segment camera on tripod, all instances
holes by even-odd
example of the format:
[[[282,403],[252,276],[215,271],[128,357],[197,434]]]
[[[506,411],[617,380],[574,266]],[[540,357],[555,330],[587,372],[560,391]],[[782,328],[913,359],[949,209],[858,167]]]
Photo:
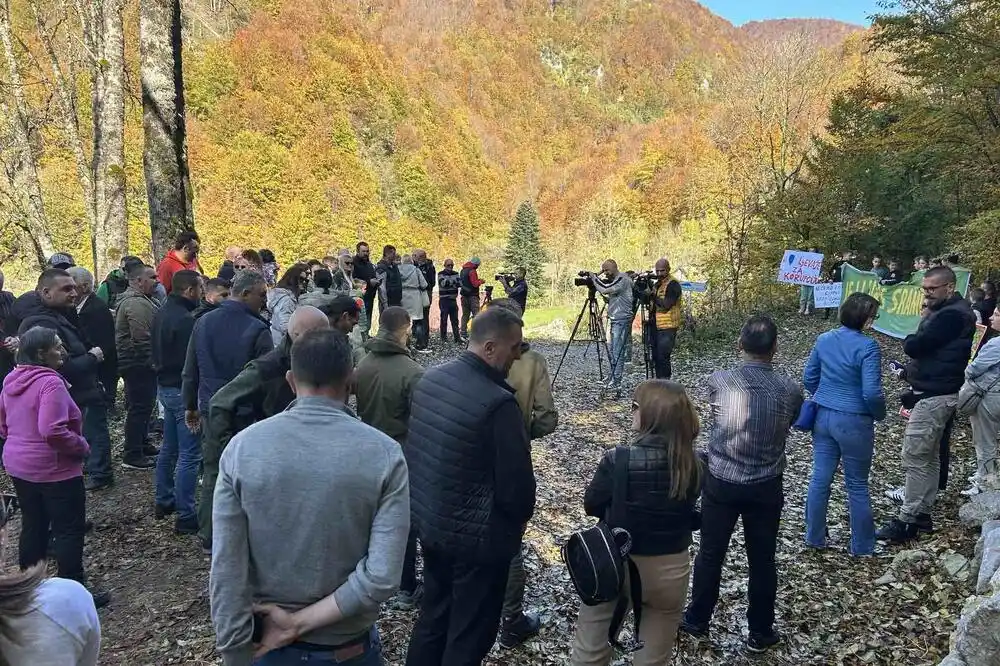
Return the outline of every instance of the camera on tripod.
[[[651,297],[655,289],[657,277],[654,271],[643,271],[641,272],[630,272],[629,274],[633,282],[633,287],[634,297],[641,305],[648,305],[651,301]]]
[[[578,277],[574,278],[574,285],[580,287],[586,287],[593,288],[594,286],[593,280],[589,271],[578,271]]]

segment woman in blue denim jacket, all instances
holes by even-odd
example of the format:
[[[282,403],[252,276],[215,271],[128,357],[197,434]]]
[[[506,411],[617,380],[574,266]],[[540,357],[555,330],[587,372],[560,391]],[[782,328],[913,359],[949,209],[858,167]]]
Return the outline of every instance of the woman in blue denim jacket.
[[[842,459],[850,514],[851,534],[850,553],[856,557],[874,553],[875,533],[868,481],[874,450],[874,422],[885,417],[886,405],[881,378],[881,353],[876,341],[864,333],[877,317],[879,302],[869,294],[855,293],[847,298],[840,309],[840,327],[819,336],[809,357],[804,374],[804,384],[818,407],[813,433],[813,467],[806,503],[806,542],[809,547],[826,548],[826,522],[831,485],[838,466]]]

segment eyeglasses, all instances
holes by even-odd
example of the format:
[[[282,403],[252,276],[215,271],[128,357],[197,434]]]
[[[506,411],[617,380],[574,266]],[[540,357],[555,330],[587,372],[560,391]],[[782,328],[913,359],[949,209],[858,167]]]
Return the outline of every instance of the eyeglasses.
[[[245,270],[249,268],[249,265],[245,264],[235,264],[234,267],[237,270]]]
[[[342,262],[344,266],[349,266],[353,265],[353,261],[346,261]]]
[[[925,294],[930,294],[935,292],[939,290],[953,285],[953,283],[947,283],[942,285],[934,286],[923,286],[922,289]]]

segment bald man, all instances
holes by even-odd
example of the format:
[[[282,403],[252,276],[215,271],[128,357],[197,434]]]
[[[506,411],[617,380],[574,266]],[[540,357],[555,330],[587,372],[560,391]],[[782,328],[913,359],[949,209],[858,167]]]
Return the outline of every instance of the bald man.
[[[301,306],[294,311],[289,320],[286,338],[274,350],[251,362],[230,382],[217,392],[210,401],[202,448],[204,460],[205,478],[198,512],[199,534],[204,549],[211,550],[211,501],[220,458],[225,447],[235,434],[252,424],[281,412],[291,403],[295,396],[285,377],[291,367],[290,352],[292,343],[307,331],[330,328],[329,318],[317,308],[310,306]]]
[[[654,266],[656,278],[650,316],[656,331],[652,337],[655,377],[659,379],[670,379],[672,375],[671,356],[676,343],[677,333],[683,322],[683,296],[681,287],[678,281],[672,277],[670,263],[666,258],[660,258]]]

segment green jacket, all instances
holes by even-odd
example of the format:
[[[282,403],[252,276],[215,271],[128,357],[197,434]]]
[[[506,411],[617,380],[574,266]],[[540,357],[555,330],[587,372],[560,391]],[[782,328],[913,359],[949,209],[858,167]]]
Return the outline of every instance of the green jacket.
[[[406,347],[381,335],[369,339],[366,344],[367,354],[358,365],[356,371],[356,389],[358,413],[362,421],[400,442],[404,441],[407,435],[412,393],[424,370],[418,363],[411,358]]]
[[[123,370],[136,367],[152,367],[152,345],[151,334],[153,321],[158,305],[150,298],[130,287],[120,298],[115,318],[115,338],[119,369]]]
[[[529,349],[525,349],[520,359],[514,362],[508,374],[507,383],[515,389],[515,397],[521,410],[531,440],[544,437],[554,432],[558,424],[558,415],[551,391],[551,383],[546,361],[544,355]]]
[[[105,279],[100,284],[95,294],[107,303],[110,309],[115,310],[122,296],[129,286],[127,277],[119,267],[111,271]]]
[[[239,374],[212,397],[204,427],[204,445],[208,456],[215,452],[219,455],[234,435],[252,424],[281,412],[291,403],[295,396],[287,382],[285,376],[290,367],[290,345],[286,337],[283,344],[259,358],[249,362]]]

